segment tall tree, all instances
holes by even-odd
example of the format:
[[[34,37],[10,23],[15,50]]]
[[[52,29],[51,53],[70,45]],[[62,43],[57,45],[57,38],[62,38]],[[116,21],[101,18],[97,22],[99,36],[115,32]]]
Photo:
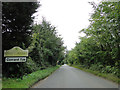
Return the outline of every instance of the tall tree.
[[[120,27],[120,2],[101,2],[98,6],[94,3],[90,3],[92,4],[94,8],[94,12],[91,16],[90,21],[91,22],[88,28],[81,30],[82,33],[83,31],[86,35],[85,37],[81,37],[80,39],[80,43],[77,43],[75,48],[68,53],[67,61],[73,64],[77,61],[76,60],[75,58],[72,58],[75,54],[76,55],[79,62],[81,64],[87,68],[94,70],[97,70],[103,73],[104,72],[106,72],[114,74],[118,76],[119,78],[120,74],[120,68],[119,70],[120,64]]]
[[[35,43],[31,46],[33,46],[33,49],[30,54],[32,58],[35,62],[37,62],[40,67],[45,67],[49,65],[55,65],[58,63],[56,62],[61,62],[61,61],[64,57],[64,50],[62,38],[61,38],[57,35],[56,28],[53,26],[48,22],[44,19],[43,18],[42,24],[36,25],[32,28],[34,29],[33,36],[33,43]]]
[[[38,9],[39,4],[36,2],[3,2],[2,5],[2,46],[3,52],[2,50],[3,54],[5,49],[6,50],[10,49],[15,46],[18,46],[24,49],[28,47],[30,45],[31,41],[31,33],[32,29],[31,29],[34,16],[33,18],[32,16],[36,11],[37,7]],[[17,67],[20,65],[17,63],[5,63],[5,58],[3,58],[3,68],[2,66],[3,71],[3,75],[12,76],[10,75],[14,74],[18,72],[19,73],[21,67]]]
[[[3,43],[3,49],[9,49],[16,45],[22,47],[24,43],[25,47],[28,47],[29,46],[31,39],[30,41],[31,34],[31,30],[33,19],[32,15],[36,12],[36,10],[38,7],[38,3],[36,2],[9,2],[11,3],[7,2],[3,2],[2,5],[2,27]]]

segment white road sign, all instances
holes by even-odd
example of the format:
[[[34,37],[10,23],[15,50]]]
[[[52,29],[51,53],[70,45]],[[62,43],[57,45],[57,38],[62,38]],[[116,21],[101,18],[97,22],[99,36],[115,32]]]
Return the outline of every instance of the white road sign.
[[[6,57],[5,60],[5,62],[26,62],[26,57]]]

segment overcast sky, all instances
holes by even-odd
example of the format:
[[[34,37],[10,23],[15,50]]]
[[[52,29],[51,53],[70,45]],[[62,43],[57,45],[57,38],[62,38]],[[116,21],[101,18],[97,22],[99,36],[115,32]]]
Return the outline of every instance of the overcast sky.
[[[89,14],[93,12],[92,6],[87,2],[89,2],[93,1],[97,3],[101,1],[102,0],[40,0],[41,7],[39,9],[38,7],[38,12],[35,14],[36,18],[35,17],[35,22],[40,23],[42,21],[42,17],[46,17],[44,18],[51,23],[53,25],[57,27],[58,34],[60,34],[63,39],[64,43],[64,46],[67,46],[67,49],[70,50],[75,47],[75,43],[80,41],[79,38],[79,36],[83,36],[86,34],[82,33],[80,33],[78,32],[84,28],[87,28],[89,24],[90,23],[88,19],[89,19],[91,14]]]

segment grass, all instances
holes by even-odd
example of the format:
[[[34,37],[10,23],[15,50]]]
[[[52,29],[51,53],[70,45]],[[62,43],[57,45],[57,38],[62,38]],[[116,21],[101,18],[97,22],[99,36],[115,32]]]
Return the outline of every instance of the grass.
[[[84,71],[87,72],[91,73],[97,76],[99,76],[112,81],[118,84],[119,83],[120,85],[120,78],[119,78],[116,76],[109,73],[100,73],[99,71],[95,71],[88,69],[86,69],[79,66],[81,65],[72,65],[72,67],[74,67]]]
[[[46,69],[37,71],[27,75],[28,76],[23,76],[23,80],[22,80],[19,78],[3,78],[2,81],[2,88],[28,88],[32,86],[32,85],[38,81],[43,79],[48,76],[57,69],[60,67],[58,66],[53,66],[55,67],[50,67]]]
[[[0,77],[0,90],[1,90],[2,86],[2,81]]]

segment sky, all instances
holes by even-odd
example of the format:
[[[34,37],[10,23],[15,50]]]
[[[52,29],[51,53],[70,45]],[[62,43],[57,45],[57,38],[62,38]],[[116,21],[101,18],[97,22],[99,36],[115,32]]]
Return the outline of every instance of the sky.
[[[42,17],[45,17],[46,21],[50,22],[52,25],[56,27],[58,34],[62,37],[64,42],[64,46],[67,46],[67,49],[70,50],[75,47],[75,43],[78,42],[80,42],[79,36],[83,37],[84,36],[86,35],[83,33],[79,33],[79,31],[83,29],[88,27],[90,23],[89,20],[91,13],[93,13],[93,9],[91,4],[87,3],[93,1],[98,4],[101,0],[39,0],[41,5],[40,8],[37,9],[38,12],[34,14],[35,18],[34,22],[39,24],[40,23],[42,22]]]

